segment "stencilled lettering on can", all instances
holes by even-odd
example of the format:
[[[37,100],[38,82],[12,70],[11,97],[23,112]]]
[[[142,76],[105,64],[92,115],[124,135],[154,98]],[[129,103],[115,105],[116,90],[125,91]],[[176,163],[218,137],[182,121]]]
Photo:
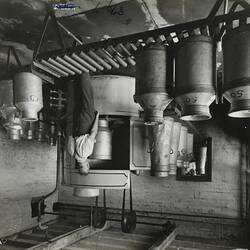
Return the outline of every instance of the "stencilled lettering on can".
[[[196,103],[197,101],[197,97],[190,97],[192,98],[187,97],[185,100],[186,103]]]
[[[244,96],[244,90],[238,90],[235,92],[231,92],[230,95],[232,98],[240,98]]]

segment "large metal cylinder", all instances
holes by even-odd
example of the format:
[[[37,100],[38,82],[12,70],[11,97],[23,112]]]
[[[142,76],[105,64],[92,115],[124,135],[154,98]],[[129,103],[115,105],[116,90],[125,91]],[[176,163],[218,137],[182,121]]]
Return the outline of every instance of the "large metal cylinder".
[[[168,177],[169,167],[170,149],[171,137],[174,120],[173,118],[169,117],[165,117],[163,123],[148,127],[149,131],[149,140],[151,164],[151,174],[152,176],[161,177]]]
[[[228,114],[230,117],[241,118],[245,118],[250,117],[250,25],[244,25],[227,32],[222,41],[223,50],[224,74],[224,82],[223,87],[224,97],[231,103],[231,107]]]
[[[173,127],[171,142],[170,156],[169,165],[169,175],[176,175],[177,159],[177,158],[179,154],[178,148],[180,139],[181,126],[182,126],[180,122],[174,122]]]
[[[139,116],[139,104],[134,103],[133,96],[135,89],[135,78],[131,77],[115,75],[99,75],[97,76],[91,76],[90,78],[93,89],[94,95],[95,107],[101,115],[112,115],[133,116]]]
[[[40,111],[43,106],[42,89],[42,81],[40,78],[33,74],[28,72],[23,72],[16,74],[14,77],[14,94],[15,106],[22,112],[22,116],[23,120],[28,121],[35,121],[38,119],[37,115],[38,111]]]
[[[135,102],[139,103],[142,108],[143,108],[145,113],[144,118],[144,122],[151,124],[159,123],[163,121],[163,112],[168,105],[172,100],[168,93],[173,79],[173,59],[170,54],[168,49],[162,45],[155,44],[147,47],[139,52],[136,57],[136,89],[134,97]]]
[[[176,53],[176,66],[175,70],[176,78],[176,102],[181,106],[182,110],[181,119],[191,121],[206,120],[212,118],[209,109],[210,104],[214,101],[215,97],[214,82],[214,60],[213,41],[210,37],[202,35],[198,35],[196,36],[190,37],[181,42]]]
[[[178,148],[179,153],[177,157],[177,168],[182,168],[183,166],[184,161],[186,161],[187,153],[187,135],[188,131],[187,127],[186,127],[182,125],[181,128],[180,134],[180,138]]]
[[[111,160],[112,158],[112,133],[110,129],[109,128],[108,121],[104,119],[99,119],[98,124],[98,132],[96,138],[96,142],[94,146],[93,152],[90,158],[94,159]]]

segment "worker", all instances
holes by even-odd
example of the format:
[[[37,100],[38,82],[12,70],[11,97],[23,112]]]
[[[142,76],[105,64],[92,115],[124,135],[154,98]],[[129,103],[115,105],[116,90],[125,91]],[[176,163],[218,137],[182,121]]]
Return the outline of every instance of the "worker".
[[[99,113],[95,109],[94,105],[94,101],[93,90],[90,82],[90,78],[89,74],[85,73],[76,78],[75,87],[74,105],[73,126],[73,136],[74,137],[70,136],[68,142],[68,150],[69,154],[75,158],[76,162],[76,168],[79,169],[79,173],[85,175],[89,174],[89,163],[87,159],[92,153],[93,151],[96,136],[98,131],[98,127]]]

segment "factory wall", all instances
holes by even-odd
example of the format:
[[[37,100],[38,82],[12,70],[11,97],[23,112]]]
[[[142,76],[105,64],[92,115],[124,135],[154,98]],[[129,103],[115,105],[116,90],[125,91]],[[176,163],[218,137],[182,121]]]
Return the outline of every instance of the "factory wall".
[[[34,197],[43,195],[49,192],[54,188],[56,173],[56,147],[51,147],[46,144],[42,144],[37,142],[21,141],[14,142],[7,139],[6,133],[0,126],[0,239],[5,236],[18,232],[31,227],[37,225],[37,218],[31,219],[31,198]],[[57,195],[47,200],[48,209],[50,209],[52,201],[57,200]],[[44,217],[43,221],[48,220],[54,217]]]
[[[140,176],[132,175],[134,206],[135,210],[156,211],[161,213],[188,214],[194,216],[188,217],[188,221],[197,221],[196,215],[228,217],[235,219],[239,219],[244,211],[242,202],[244,194],[244,176],[245,160],[243,144],[238,139],[225,132],[213,121],[197,123],[199,130],[208,136],[211,136],[213,140],[212,149],[212,182],[200,182],[178,181],[174,178],[160,179],[149,176],[149,173],[140,174]],[[221,228],[220,224],[225,222],[222,220],[217,220],[212,223],[204,223],[212,220],[200,218],[197,222],[192,223],[186,222],[180,222],[181,216],[172,216],[180,226],[180,233],[193,236],[215,238],[222,237],[226,235],[233,235],[232,230],[239,233],[239,226]],[[94,201],[72,197],[72,189],[63,187],[59,195],[59,201],[67,203],[87,204]],[[107,205],[111,207],[121,208],[122,200],[122,191],[107,191]]]

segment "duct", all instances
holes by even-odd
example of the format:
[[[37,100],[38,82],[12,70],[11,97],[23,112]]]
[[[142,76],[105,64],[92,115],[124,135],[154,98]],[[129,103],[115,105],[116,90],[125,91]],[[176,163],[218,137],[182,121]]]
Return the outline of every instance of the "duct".
[[[178,149],[180,140],[181,124],[180,122],[174,122],[173,127],[171,142],[170,156],[169,163],[169,175],[176,175],[177,159],[179,153]]]
[[[223,52],[224,70],[224,74],[223,95],[231,104],[231,106],[228,115],[235,118],[246,118],[250,117],[250,41],[250,25],[243,25],[239,27],[234,29],[227,32],[222,41]]]
[[[96,137],[96,141],[94,147],[92,155],[89,157],[92,159],[111,160],[112,158],[112,132],[110,131],[108,121],[105,119],[99,119],[98,124],[98,132]]]
[[[90,80],[93,87],[95,106],[96,110],[102,115],[110,115],[133,116],[139,116],[139,106],[133,102],[133,97],[135,86],[135,79],[131,77],[122,76],[114,75],[101,75],[99,76],[91,76]]]
[[[202,35],[195,36],[184,39],[178,46],[176,54],[176,66],[175,70],[176,88],[176,102],[182,107],[181,118],[182,120],[193,121],[197,121],[210,119],[211,115],[209,109],[210,104],[214,101],[215,97],[214,82],[214,51],[212,38]]]
[[[35,121],[38,119],[37,115],[38,111],[40,111],[43,106],[42,87],[42,81],[40,78],[33,74],[28,72],[23,72],[16,74],[14,77],[14,95],[15,105],[22,113],[22,119],[26,121]]]
[[[154,44],[149,46],[137,53],[136,60],[136,89],[134,97],[135,102],[139,103],[144,110],[145,114],[144,119],[145,123],[150,124],[154,124],[163,122],[163,112],[168,105],[172,100],[168,93],[168,90],[172,81],[173,66],[173,62],[168,49],[160,45]]]
[[[174,122],[174,119],[170,117],[165,117],[163,123],[164,124],[157,124],[153,126],[149,126],[149,145],[150,149],[151,165],[151,174],[152,176],[161,177],[168,177],[169,167],[170,150],[171,144],[171,138],[172,130]]]

